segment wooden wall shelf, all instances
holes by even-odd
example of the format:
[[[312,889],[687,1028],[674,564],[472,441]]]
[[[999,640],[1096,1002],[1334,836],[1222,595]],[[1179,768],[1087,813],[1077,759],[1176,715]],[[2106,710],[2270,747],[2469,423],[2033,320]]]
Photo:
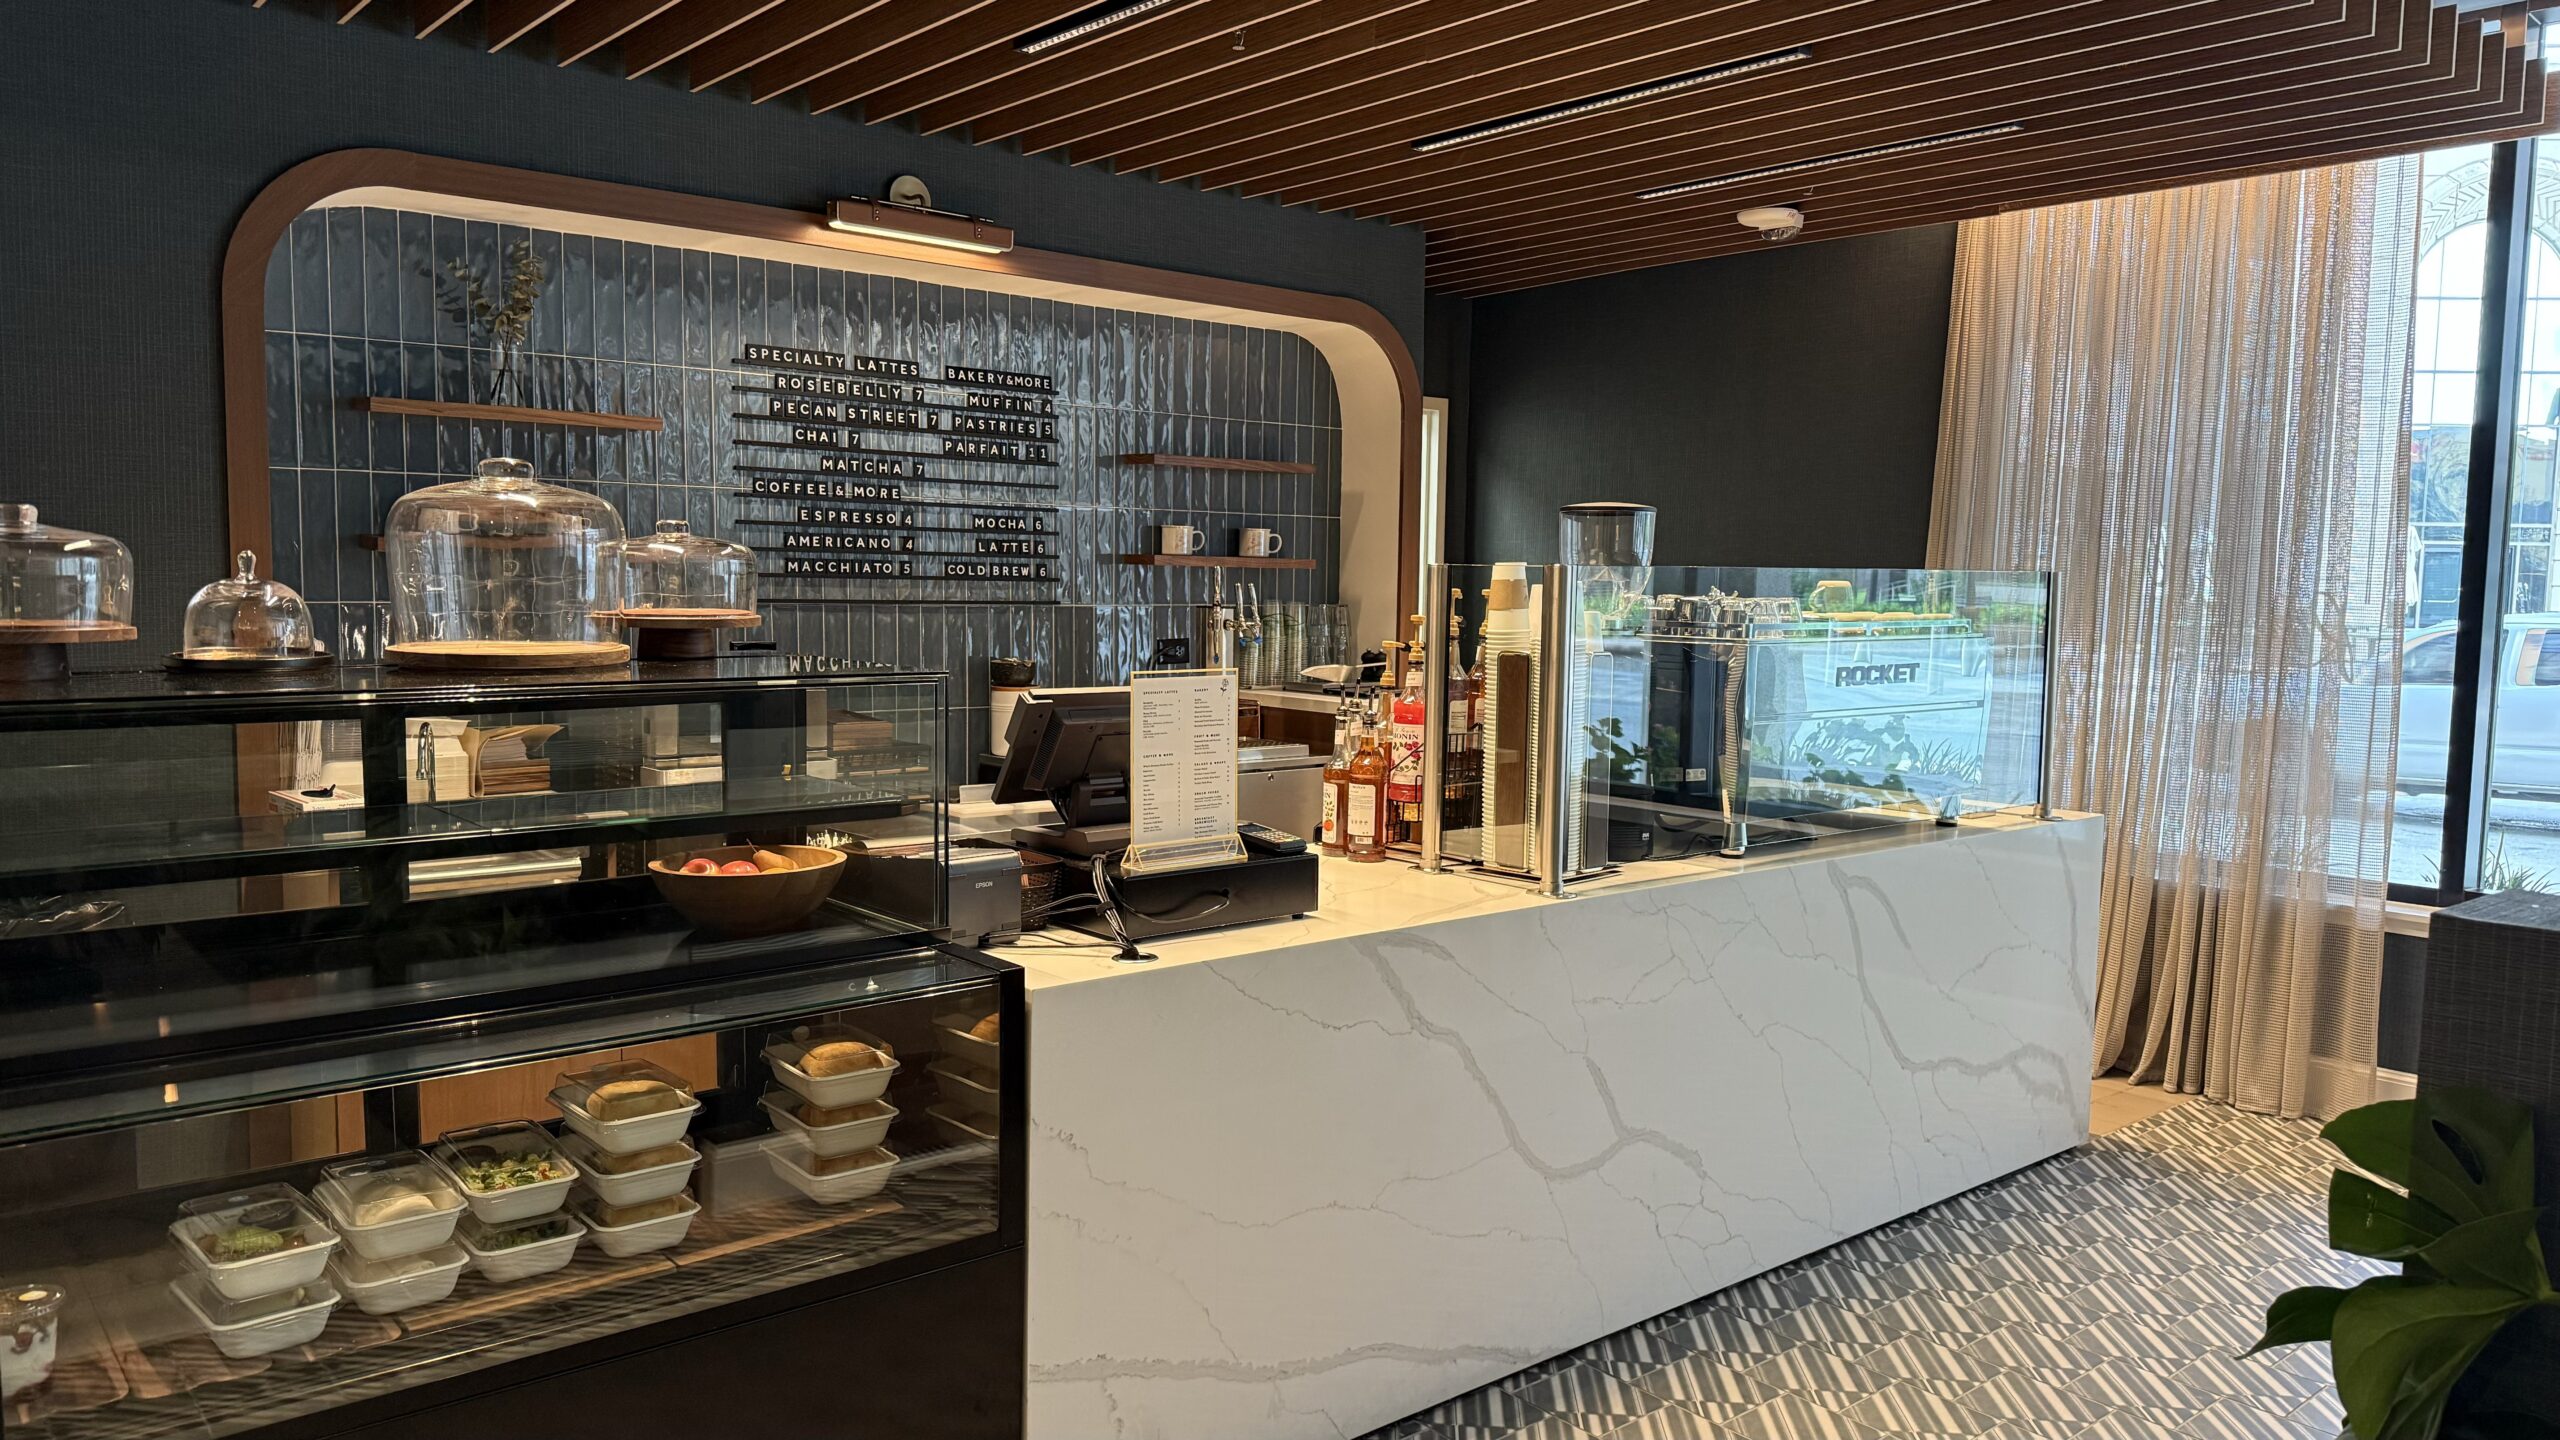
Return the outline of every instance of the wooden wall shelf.
[[[1136,465],[1292,474],[1314,474],[1317,467],[1302,463],[1241,458],[1190,456],[1147,452],[1122,454],[1119,458],[1124,464]]]
[[[556,424],[660,433],[665,428],[662,418],[607,412],[568,411],[485,404],[413,400],[396,397],[358,397],[352,407],[366,412],[525,424]]]
[[[1122,556],[1123,563],[1133,565],[1192,568],[1293,569],[1314,569],[1317,563],[1313,558],[1292,557],[1224,556],[1201,554],[1131,554]]]

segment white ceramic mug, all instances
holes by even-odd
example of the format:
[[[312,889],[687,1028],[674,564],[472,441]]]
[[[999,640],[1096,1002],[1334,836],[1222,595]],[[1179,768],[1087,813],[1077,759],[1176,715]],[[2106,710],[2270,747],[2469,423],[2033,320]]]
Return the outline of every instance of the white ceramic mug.
[[[1239,555],[1249,557],[1276,557],[1282,553],[1285,539],[1279,531],[1266,528],[1246,528],[1239,532]]]
[[[1167,524],[1154,527],[1156,553],[1171,555],[1189,555],[1201,553],[1205,549],[1206,533],[1194,526],[1178,524]]]

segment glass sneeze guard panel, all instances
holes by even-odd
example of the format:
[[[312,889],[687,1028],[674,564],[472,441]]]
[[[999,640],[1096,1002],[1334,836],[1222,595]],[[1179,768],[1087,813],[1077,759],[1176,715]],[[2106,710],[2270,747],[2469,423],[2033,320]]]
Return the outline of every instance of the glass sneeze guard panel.
[[[1648,573],[1568,570],[1572,627],[1565,731],[1568,839],[1576,868],[1708,854],[1730,856],[1832,836],[2036,806],[2042,799],[2047,584],[2041,574],[1897,569],[1660,567]]]
[[[2040,573],[1782,567],[1564,567],[1438,566],[1433,583],[1453,594],[1467,700],[1451,709],[1443,763],[1475,783],[1449,789],[1442,858],[1547,880],[1639,861],[1742,856],[1785,845],[2042,806],[2049,585]]]

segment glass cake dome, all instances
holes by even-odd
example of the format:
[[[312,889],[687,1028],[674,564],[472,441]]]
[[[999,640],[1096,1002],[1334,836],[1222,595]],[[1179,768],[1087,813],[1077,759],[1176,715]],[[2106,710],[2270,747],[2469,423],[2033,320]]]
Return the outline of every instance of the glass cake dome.
[[[33,504],[0,504],[0,629],[48,632],[48,642],[70,638],[52,632],[114,630],[131,631],[135,580],[130,552],[121,542],[105,536],[42,524]],[[132,639],[131,633],[96,638]]]
[[[683,612],[712,618],[756,611],[756,558],[750,549],[735,542],[693,534],[683,519],[657,521],[653,535],[622,541],[614,550],[620,566],[624,613]]]
[[[588,665],[627,659],[627,647],[614,637],[621,568],[610,559],[625,534],[615,507],[597,496],[538,481],[530,464],[510,457],[481,461],[474,479],[429,487],[403,496],[391,509],[384,537],[393,579],[392,659],[411,664]]]
[[[236,554],[234,575],[203,586],[188,603],[184,620],[182,658],[191,661],[229,662],[286,661],[310,658],[318,654],[309,610],[299,593],[277,582],[257,578],[255,553],[244,549]]]

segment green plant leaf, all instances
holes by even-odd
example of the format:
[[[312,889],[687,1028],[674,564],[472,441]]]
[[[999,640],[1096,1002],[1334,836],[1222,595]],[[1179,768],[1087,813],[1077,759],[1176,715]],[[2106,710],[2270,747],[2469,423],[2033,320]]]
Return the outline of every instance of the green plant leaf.
[[[2502,1325],[2530,1303],[2503,1289],[2455,1284],[2376,1284],[2370,1281],[2347,1294],[2338,1304],[2332,1327],[2332,1358],[2340,1397],[2359,1440],[2433,1440],[2454,1383]]]
[[[2344,1112],[2325,1124],[2320,1136],[2338,1148],[2351,1163],[2373,1175],[2405,1187],[2411,1185],[2415,1166],[2411,1147],[2418,1123],[2416,1100],[2376,1102]]]
[[[2533,1208],[2508,1212],[2459,1225],[2423,1246],[2418,1253],[2427,1266],[2453,1283],[2485,1286],[2505,1290],[2531,1302],[2553,1298],[2549,1274],[2535,1230],[2542,1210]]]
[[[2404,1260],[2455,1227],[2455,1222],[2427,1202],[2384,1187],[2356,1172],[2334,1171],[2329,1191],[2329,1244],[2335,1249],[2373,1259]]]
[[[2346,1112],[2327,1124],[2321,1133],[2357,1167],[2404,1188],[2459,1224],[2532,1206],[2532,1111],[2524,1105],[2475,1088],[2455,1087],[2426,1092],[2414,1100],[2381,1102]]]
[[[2312,1286],[2285,1291],[2268,1306],[2264,1335],[2238,1358],[2243,1358],[2279,1346],[2330,1340],[2337,1308],[2350,1292],[2336,1287]]]
[[[2411,1188],[2459,1220],[2470,1221],[2528,1208],[2534,1205],[2533,1113],[2529,1106],[2478,1088],[2454,1087],[2422,1093],[2417,1102],[2421,1124],[2415,1135],[2416,1176]],[[2474,1207],[2468,1214],[2460,1205]]]

